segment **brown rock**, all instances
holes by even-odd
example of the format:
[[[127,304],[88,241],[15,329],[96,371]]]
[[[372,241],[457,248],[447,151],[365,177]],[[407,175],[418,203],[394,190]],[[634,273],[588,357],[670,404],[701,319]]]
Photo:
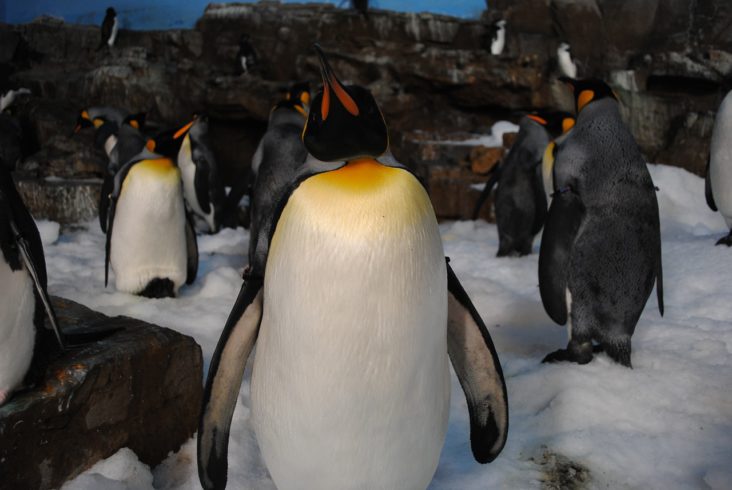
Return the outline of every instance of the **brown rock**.
[[[98,205],[101,183],[101,179],[71,179],[67,180],[23,179],[15,179],[18,189],[26,205],[36,219],[48,219],[63,224],[76,223],[89,220],[98,215]]]
[[[471,151],[469,156],[471,169],[475,174],[482,175],[487,175],[503,157],[505,150],[501,147],[493,148],[481,146],[475,146]]]
[[[108,317],[69,300],[53,298],[61,325],[68,329],[95,329],[118,328],[122,330],[100,341],[70,350],[48,364],[45,384],[17,395],[0,408],[0,487],[17,490],[56,488],[90,467],[99,460],[110,456],[123,447],[131,448],[145,464],[155,466],[190,437],[196,429],[202,394],[202,360],[200,348],[193,339],[171,330],[126,317]]]

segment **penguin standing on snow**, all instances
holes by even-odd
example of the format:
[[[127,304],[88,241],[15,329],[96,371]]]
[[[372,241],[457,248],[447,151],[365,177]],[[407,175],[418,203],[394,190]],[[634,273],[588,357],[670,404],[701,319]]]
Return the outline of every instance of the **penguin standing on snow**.
[[[12,393],[25,381],[29,381],[32,362],[47,354],[50,347],[65,348],[64,337],[58,326],[47,292],[46,266],[40,236],[36,225],[17,191],[5,162],[0,161],[0,371],[0,405],[4,404]],[[53,330],[45,328],[43,320],[45,310]]]
[[[118,21],[116,11],[110,6],[106,11],[105,17],[101,26],[101,36],[100,43],[97,49],[103,48],[105,44],[110,48],[114,46],[118,31]]]
[[[114,271],[116,286],[118,290],[153,298],[174,297],[182,283],[191,284],[195,279],[198,266],[198,255],[195,232],[186,214],[182,191],[180,171],[171,157],[151,152],[147,147],[122,167],[115,176],[113,192],[110,197],[105,254],[105,287],[108,281],[108,271],[110,264]],[[155,150],[154,139],[151,147]]]
[[[558,64],[563,75],[570,78],[577,78],[577,66],[571,55],[570,45],[565,42],[561,42],[557,50],[557,54]]]
[[[730,91],[723,100],[716,115],[711,142],[710,155],[707,168],[705,191],[708,205],[714,211],[718,210],[723,216],[730,231],[728,235],[718,240],[716,245],[732,246],[732,91]]]
[[[658,205],[652,180],[637,144],[622,120],[616,96],[605,83],[597,79],[575,80],[564,78],[573,88],[578,117],[571,134],[557,149],[554,172],[556,190],[548,215],[539,258],[539,282],[542,301],[549,316],[560,325],[568,324],[569,346],[545,356],[544,362],[569,361],[583,364],[592,361],[594,341],[616,362],[631,368],[631,337],[655,282],[657,290],[659,310],[663,314],[661,247]]]
[[[249,270],[264,270],[269,246],[270,230],[280,202],[289,190],[289,186],[306,160],[308,153],[302,141],[301,136],[307,117],[307,107],[303,102],[301,97],[288,97],[288,99],[278,102],[271,111],[267,130],[260,143],[252,163],[252,167],[256,175],[251,196],[251,208],[249,254]]]
[[[494,460],[505,444],[508,425],[507,399],[501,368],[488,331],[444,257],[438,225],[427,194],[414,175],[389,155],[387,128],[374,98],[366,88],[342,85],[318,46],[324,89],[314,98],[302,138],[310,155],[290,183],[272,220],[270,248],[265,268],[256,267],[246,279],[227,322],[210,365],[198,438],[199,477],[205,489],[226,487],[229,429],[247,359],[256,341],[257,345],[251,384],[251,416],[261,453],[276,486],[281,490],[309,488],[427,488],[436,468],[447,428],[450,392],[448,353],[468,399],[473,454],[481,464]]]
[[[519,131],[516,141],[503,161],[493,169],[489,180],[479,198],[474,213],[474,219],[477,219],[480,209],[492,190],[493,185],[497,184],[495,204],[496,219],[499,237],[498,257],[527,255],[531,253],[534,236],[541,230],[546,215],[547,203],[543,188],[540,165],[544,150],[551,139],[561,133],[562,121],[569,114],[557,112],[541,111],[523,117],[519,123]]]
[[[494,23],[494,30],[490,49],[492,55],[496,56],[500,55],[503,51],[505,46],[506,34],[506,27],[507,21],[502,19]]]

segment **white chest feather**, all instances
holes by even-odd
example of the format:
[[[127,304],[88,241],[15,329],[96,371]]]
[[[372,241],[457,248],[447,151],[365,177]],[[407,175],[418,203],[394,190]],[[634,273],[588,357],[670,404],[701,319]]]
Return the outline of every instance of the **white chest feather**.
[[[118,31],[118,20],[115,16],[114,20],[111,33],[107,43],[110,47],[114,46],[116,39]]]
[[[327,489],[389,488],[410,489],[425,488],[433,476],[444,439],[449,405],[449,376],[446,341],[447,296],[444,254],[432,206],[418,181],[405,171],[365,163],[377,176],[361,188],[349,184],[348,170],[332,172],[307,179],[291,196],[275,230],[266,269],[263,318],[257,345],[252,383],[252,416],[259,444],[273,480],[281,490],[300,488],[307,481],[310,488]]]
[[[716,116],[712,137],[710,151],[710,175],[714,200],[721,214],[725,217],[728,226],[732,229],[732,91],[723,100]]]
[[[205,213],[200,204],[196,190],[195,184],[196,166],[192,159],[191,145],[189,136],[186,135],[178,154],[177,159],[178,165],[180,169],[183,185],[184,197],[190,208],[195,214],[205,219],[212,230],[214,227],[213,217],[214,213],[213,205],[209,207],[209,213]]]
[[[35,328],[33,321],[35,306],[32,281],[25,269],[13,272],[3,258],[0,256],[0,404],[1,406],[6,396],[20,385],[30,365],[35,341]]]
[[[111,135],[105,140],[104,147],[105,152],[109,158],[110,155],[111,157],[112,152],[115,147],[117,143],[117,138],[115,135]]]
[[[494,55],[500,55],[505,47],[505,27],[499,27],[496,33],[495,38],[492,42],[491,47],[491,53]]]
[[[186,280],[187,256],[185,233],[185,214],[178,169],[170,166],[165,167],[152,163],[139,163],[130,170],[124,182],[114,219],[110,261],[115,274],[116,286],[118,290],[134,293],[141,291],[153,278],[167,278],[173,281],[177,289]]]

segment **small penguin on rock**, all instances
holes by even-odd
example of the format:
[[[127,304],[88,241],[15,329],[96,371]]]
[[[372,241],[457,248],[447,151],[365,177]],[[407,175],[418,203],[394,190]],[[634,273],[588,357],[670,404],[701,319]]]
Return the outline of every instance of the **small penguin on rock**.
[[[101,49],[106,45],[111,49],[115,44],[118,32],[118,21],[116,11],[110,6],[106,11],[105,17],[101,26],[101,36],[100,43],[97,49]]]
[[[539,261],[539,282],[541,298],[547,313],[557,324],[568,324],[569,342],[566,348],[546,355],[544,362],[568,361],[584,364],[592,360],[594,350],[603,350],[616,362],[631,368],[631,337],[649,296],[656,284],[659,311],[663,314],[663,290],[659,214],[655,188],[644,159],[632,135],[621,119],[618,100],[608,85],[598,79],[578,80],[563,78],[573,89],[577,113],[577,119],[570,136],[557,147],[553,171],[555,192],[549,211],[542,240]]]
[[[713,211],[719,211],[723,216],[730,231],[728,235],[718,240],[716,245],[732,246],[732,91],[730,91],[723,100],[716,115],[712,134],[710,154],[707,166],[705,189],[706,199],[709,206]]]
[[[561,42],[557,50],[557,56],[558,64],[563,75],[570,78],[576,78],[578,73],[577,64],[572,58],[570,45],[565,42]]]
[[[239,71],[240,74],[249,74],[256,66],[258,62],[258,56],[250,41],[250,36],[247,34],[241,34],[239,42],[239,49],[237,55],[237,59]]]
[[[309,156],[284,191],[270,226],[259,229],[270,234],[266,267],[257,266],[247,275],[210,364],[198,434],[199,478],[204,489],[226,488],[229,430],[246,363],[256,341],[251,388],[251,418],[264,461],[278,490],[309,488],[361,489],[366,488],[427,488],[433,476],[445,438],[450,408],[450,358],[467,398],[473,454],[481,464],[495,459],[505,444],[508,426],[507,396],[501,368],[489,332],[445,258],[437,223],[428,195],[415,176],[389,154],[387,128],[379,108],[368,89],[341,84],[318,45],[324,89],[314,97],[302,137]]]
[[[494,23],[493,28],[493,34],[490,49],[492,55],[496,56],[501,55],[505,47],[506,37],[506,29],[507,21],[502,19]]]

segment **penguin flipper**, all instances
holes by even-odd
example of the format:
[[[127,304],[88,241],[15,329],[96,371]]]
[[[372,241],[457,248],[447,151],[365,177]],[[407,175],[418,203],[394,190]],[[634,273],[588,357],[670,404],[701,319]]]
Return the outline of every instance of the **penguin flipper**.
[[[490,195],[494,186],[496,185],[500,178],[500,170],[498,167],[500,163],[494,167],[491,171],[490,177],[486,184],[477,201],[473,213],[472,220],[477,220],[481,209],[483,205],[487,199]]]
[[[228,443],[230,426],[247,360],[257,338],[262,315],[262,278],[247,278],[243,284],[235,304],[229,316],[211,361],[203,397],[202,411],[200,415],[197,445],[197,454],[199,479],[204,489],[221,489],[226,487],[228,464]]]
[[[716,204],[713,197],[711,180],[710,173],[710,161],[711,155],[708,159],[706,167],[705,188],[705,194],[707,203],[709,208],[713,211],[718,211]]]
[[[484,464],[493,461],[502,450],[506,442],[509,422],[506,387],[499,359],[487,328],[449,264],[447,264],[448,286],[448,352],[454,368],[467,399],[470,419],[470,435],[472,451],[477,462]]]
[[[193,159],[196,169],[194,179],[194,186],[197,199],[202,211],[207,214],[210,212],[209,185],[209,169],[208,162],[201,158],[196,158],[195,154]]]
[[[534,174],[534,178],[532,182],[532,186],[534,191],[534,200],[535,208],[534,221],[532,227],[532,236],[536,236],[543,227],[546,220],[547,212],[547,198],[543,186],[542,161],[538,160]]]
[[[186,284],[190,285],[194,282],[197,275],[199,260],[197,240],[194,224],[191,215],[187,213],[186,218],[185,230],[186,234],[187,262],[187,271]]]
[[[580,197],[571,191],[560,192],[555,193],[547,218],[539,255],[539,285],[542,302],[546,311],[552,320],[561,325],[566,324],[567,320],[566,290],[568,270],[572,249],[581,223],[584,217],[585,209]]]
[[[100,193],[99,206],[98,210],[100,227],[105,234],[107,231],[107,222],[110,199],[110,194],[112,193],[114,186],[114,176],[107,173],[105,175]]]

